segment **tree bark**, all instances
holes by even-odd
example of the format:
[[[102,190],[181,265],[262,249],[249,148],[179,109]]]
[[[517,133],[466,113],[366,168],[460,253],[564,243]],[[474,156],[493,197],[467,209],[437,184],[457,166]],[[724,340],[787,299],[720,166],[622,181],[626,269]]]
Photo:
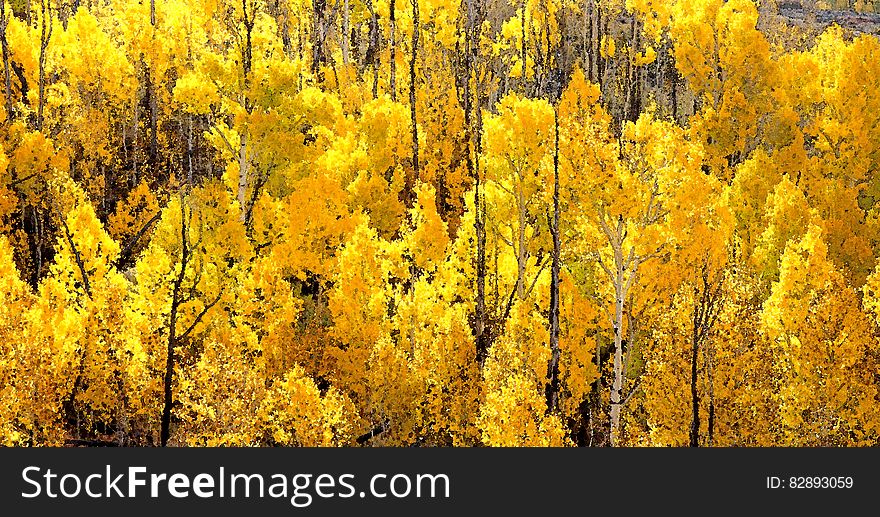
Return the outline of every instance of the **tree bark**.
[[[366,0],[366,5],[367,9],[370,14],[369,31],[369,39],[365,57],[365,61],[372,66],[373,74],[372,95],[375,100],[378,96],[378,60],[379,30],[377,14],[373,6],[372,0]]]
[[[289,9],[286,4],[283,8],[279,7],[279,16],[280,20],[279,22],[281,31],[282,43],[284,52],[288,59],[294,59],[292,40],[290,34],[290,18]]]
[[[243,82],[242,103],[246,113],[251,115],[253,108],[249,95],[252,66],[252,34],[256,17],[256,5],[252,5],[251,12],[247,8],[247,0],[243,0],[243,21],[246,33],[245,45],[242,49]],[[248,222],[248,216],[250,212],[247,199],[247,192],[250,181],[248,150],[248,130],[247,123],[239,131],[239,172],[237,196],[240,210],[239,220],[247,226]]]
[[[166,365],[163,379],[164,383],[163,390],[163,407],[160,432],[160,442],[162,447],[166,447],[170,436],[170,424],[173,401],[173,389],[172,385],[175,361],[175,348],[177,344],[177,337],[176,332],[178,311],[181,304],[182,295],[181,290],[190,257],[190,253],[188,241],[188,231],[186,217],[185,201],[181,195],[181,252],[180,269],[174,280],[172,291],[172,301],[169,316],[169,333],[167,343]]]
[[[714,349],[710,346],[706,352],[707,358],[706,364],[708,373],[708,388],[709,400],[707,434],[707,445],[710,447],[714,446],[714,427],[715,415],[714,392]]]
[[[44,122],[45,88],[46,79],[45,76],[45,64],[48,45],[53,31],[52,18],[50,0],[41,0],[41,23],[40,50],[38,68],[38,93],[39,91],[37,122],[37,129],[42,131]]]
[[[487,355],[489,336],[485,300],[486,273],[485,252],[485,230],[484,223],[485,211],[482,200],[482,182],[479,159],[481,151],[481,130],[480,101],[478,75],[476,71],[479,57],[477,42],[479,38],[480,19],[479,0],[465,0],[467,17],[465,21],[465,76],[463,100],[465,120],[467,131],[467,165],[470,177],[474,183],[474,194],[475,216],[474,225],[476,240],[476,297],[474,323],[476,358],[481,365]]]
[[[343,56],[343,63],[347,65],[350,60],[350,5],[349,0],[344,0],[343,5],[342,34],[341,43],[342,58]]]
[[[418,54],[420,29],[419,10],[419,0],[411,0],[412,6],[413,23],[412,50],[410,64],[410,88],[409,95],[411,119],[413,176],[411,186],[412,189],[419,180],[420,175],[419,152],[418,130],[417,121],[417,108],[416,104],[417,98],[416,92],[417,88],[417,75],[416,70]],[[414,199],[411,189],[408,197],[410,207]]]
[[[138,168],[139,152],[139,126],[140,96],[140,84],[138,86],[133,104],[132,141],[132,188],[136,187],[139,181],[139,172]]]
[[[193,125],[192,114],[188,114],[187,137],[187,149],[186,153],[187,163],[187,182],[191,187],[193,183],[193,157],[194,153],[193,144]]]
[[[7,31],[10,13],[6,12],[6,1],[0,2],[0,45],[2,45],[2,53],[4,72],[5,100],[6,114],[7,120],[12,120],[13,116],[12,103],[11,82],[10,57],[7,35]]]
[[[668,52],[664,52],[664,61],[666,65],[667,73],[671,76],[670,80],[671,90],[671,98],[673,122],[678,123],[679,119],[679,107],[678,84],[679,83],[678,76],[678,72],[672,59],[668,54]],[[667,45],[664,43],[664,50],[668,50]]]
[[[75,260],[76,265],[80,272],[82,279],[84,290],[89,299],[92,299],[92,291],[88,273],[85,266],[82,256],[77,248],[65,217],[59,210],[57,215],[64,231],[65,237],[70,247]]]
[[[239,163],[239,172],[237,198],[240,209],[240,215],[239,220],[246,224],[246,215],[248,211],[246,193],[247,195],[248,179],[249,171],[247,153],[247,133],[244,129],[240,135],[239,155],[238,159]]]
[[[181,209],[181,244],[180,269],[173,282],[171,309],[169,315],[169,334],[167,344],[167,351],[163,391],[163,407],[160,426],[160,443],[162,447],[167,446],[170,436],[170,425],[173,406],[173,389],[174,367],[176,363],[176,347],[181,343],[185,342],[210,309],[218,303],[223,291],[218,292],[217,297],[205,304],[188,327],[181,333],[177,332],[178,315],[181,306],[196,299],[198,279],[184,291],[183,284],[189,264],[193,257],[193,252],[199,247],[198,243],[193,247],[189,245],[188,234],[189,229],[186,207],[186,200],[182,190],[180,197]]]
[[[611,404],[610,425],[610,446],[617,446],[619,441],[619,433],[622,398],[623,368],[622,338],[623,308],[625,296],[623,288],[623,273],[622,268],[618,267],[616,272],[615,289],[615,309],[613,325],[614,337],[613,380],[610,400]]]
[[[595,81],[602,87],[602,80],[604,61],[601,51],[601,40],[602,32],[601,32],[603,16],[601,4],[596,3],[595,36],[593,43],[594,43],[595,71]]]
[[[320,76],[321,70],[321,66],[325,61],[324,38],[325,40],[325,18],[326,0],[312,0],[313,11],[312,44],[313,42],[312,55],[312,71],[316,76]]]
[[[613,377],[610,398],[611,406],[609,432],[611,446],[619,445],[620,437],[619,433],[621,410],[626,401],[622,394],[625,372],[622,332],[625,304],[632,285],[637,275],[639,266],[645,258],[641,256],[636,256],[633,248],[625,258],[623,251],[623,245],[627,234],[623,220],[619,217],[616,225],[613,229],[609,224],[604,213],[600,213],[599,220],[599,226],[612,249],[614,262],[611,268],[607,266],[599,258],[599,263],[613,285],[615,296],[614,314],[612,320],[614,338]],[[627,354],[631,353],[633,337],[627,343]]]
[[[553,216],[551,229],[553,242],[553,249],[551,271],[550,300],[550,313],[549,317],[550,331],[550,343],[551,357],[548,367],[548,382],[546,392],[548,412],[555,412],[558,404],[559,380],[559,361],[560,357],[559,342],[559,277],[560,271],[559,198],[559,129],[558,112],[554,111],[555,138],[553,163],[554,169]]]
[[[521,70],[521,78],[524,91],[527,80],[527,48],[526,43],[527,39],[526,24],[527,1],[524,0],[522,4],[521,37],[521,50],[520,48],[522,65]]]
[[[154,175],[158,168],[158,106],[156,98],[156,93],[151,72],[150,66],[145,63],[145,73],[146,91],[148,106],[150,113],[150,147],[149,151],[150,165]],[[150,0],[150,21],[151,25],[155,30],[156,22],[155,0]]]
[[[389,5],[389,42],[390,50],[389,54],[390,76],[390,80],[389,87],[391,95],[391,101],[397,102],[396,75],[396,29],[395,0],[390,0]],[[414,14],[416,13],[417,7],[414,7]],[[415,45],[413,52],[415,56]],[[415,2],[417,0],[411,0]]]
[[[477,300],[479,319],[481,330],[478,339],[478,360],[481,364],[487,355],[491,339],[491,335],[486,307],[486,278],[487,274],[486,255],[486,206],[480,159],[482,152],[482,107],[481,86],[478,77],[477,68],[479,64],[478,58],[479,54],[478,47],[482,18],[479,1],[477,5],[476,18],[472,35],[472,65],[474,69],[474,117],[476,126],[475,131],[474,167],[477,184],[475,191],[475,203],[477,215],[475,222],[476,228],[477,262],[476,266],[477,286]]]
[[[43,264],[44,225],[43,216],[36,206],[33,206],[31,213],[36,235],[34,236],[35,246],[35,261],[36,265],[34,275],[33,286],[35,290],[38,286],[42,276]]]
[[[719,313],[721,305],[721,292],[723,277],[719,275],[714,281],[710,276],[710,267],[707,260],[703,263],[700,281],[694,288],[694,303],[692,327],[691,372],[690,382],[692,405],[692,420],[690,428],[690,447],[699,447],[700,421],[700,415],[698,385],[698,354],[702,348],[705,358],[705,366],[708,378],[710,395],[709,418],[709,435],[708,442],[711,447],[714,422],[714,394],[712,389],[711,350],[707,350],[705,345]]]
[[[639,72],[632,59],[627,60],[627,85],[625,101],[624,120],[635,121],[639,110],[636,99],[637,93],[638,76]],[[634,54],[637,50],[639,45],[638,26],[636,15],[632,13],[631,17],[630,52]]]
[[[690,385],[692,404],[692,420],[690,428],[690,447],[699,447],[699,430],[700,426],[699,403],[699,397],[697,387],[697,366],[699,347],[699,342],[697,326],[695,321],[692,338],[691,363],[691,374]]]
[[[525,180],[522,174],[517,171],[518,179],[516,189],[517,218],[518,228],[516,246],[517,271],[516,290],[517,298],[521,300],[525,299],[525,274],[526,262],[528,258],[526,251],[526,242],[527,210],[525,198],[523,191],[523,184]]]
[[[592,0],[584,0],[583,15],[583,32],[582,36],[583,40],[582,47],[584,69],[587,79],[592,81],[593,76],[592,69],[592,36],[593,4]]]
[[[158,106],[156,98],[156,90],[152,80],[151,71],[148,65],[146,72],[146,83],[147,89],[148,105],[150,112],[150,165],[154,175],[158,169]]]

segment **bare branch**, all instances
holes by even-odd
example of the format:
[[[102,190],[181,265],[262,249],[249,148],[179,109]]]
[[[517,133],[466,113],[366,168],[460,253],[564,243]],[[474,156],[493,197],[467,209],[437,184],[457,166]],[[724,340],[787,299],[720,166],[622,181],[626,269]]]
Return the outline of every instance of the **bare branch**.
[[[632,397],[638,390],[641,384],[642,378],[643,377],[639,377],[629,392],[620,403],[620,405],[625,405]]]
[[[161,212],[159,212],[146,222],[143,226],[128,242],[119,255],[115,264],[118,269],[126,262],[134,247],[137,243],[154,223],[158,221],[161,216]]]
[[[81,273],[86,294],[91,299],[92,297],[91,288],[88,274],[86,270],[82,257],[75,244],[65,218],[63,214],[59,211],[57,212],[65,233],[66,239],[74,255],[75,261]]]
[[[178,339],[178,341],[182,341],[186,340],[195,327],[198,325],[209,310],[218,303],[222,296],[223,293],[222,290],[217,294],[216,298],[204,307],[184,333],[182,333]]]

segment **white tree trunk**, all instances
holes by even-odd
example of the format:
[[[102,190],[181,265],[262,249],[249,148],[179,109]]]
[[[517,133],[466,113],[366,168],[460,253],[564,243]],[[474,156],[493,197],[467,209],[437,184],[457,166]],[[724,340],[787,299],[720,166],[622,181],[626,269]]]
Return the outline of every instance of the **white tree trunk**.
[[[616,447],[619,443],[619,433],[621,409],[621,393],[623,381],[623,362],[622,339],[623,307],[625,296],[624,290],[623,267],[622,261],[617,260],[616,264],[615,293],[615,311],[613,324],[614,330],[613,382],[610,400],[611,404],[611,416],[610,445]],[[615,256],[623,256],[616,248]]]

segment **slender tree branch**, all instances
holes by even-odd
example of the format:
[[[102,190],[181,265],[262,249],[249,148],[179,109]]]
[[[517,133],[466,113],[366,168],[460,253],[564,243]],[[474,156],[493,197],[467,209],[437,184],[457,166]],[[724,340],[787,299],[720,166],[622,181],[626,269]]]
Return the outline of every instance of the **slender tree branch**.
[[[222,296],[222,289],[215,298],[209,304],[205,306],[188,328],[182,333],[178,339],[178,341],[185,341],[193,330],[198,325],[209,310],[218,303]]]
[[[161,218],[161,211],[147,221],[141,228],[126,244],[126,245],[120,253],[119,257],[116,262],[116,267],[120,269],[130,257],[131,252],[137,243],[146,233],[151,226]]]
[[[620,405],[626,405],[632,397],[638,390],[640,386],[642,381],[642,377],[639,377],[629,392],[620,403]]]
[[[65,218],[63,214],[59,211],[57,212],[65,233],[66,239],[71,249],[75,259],[75,261],[81,273],[86,294],[91,300],[92,296],[90,283],[88,274],[85,268],[84,262],[74,242]]]

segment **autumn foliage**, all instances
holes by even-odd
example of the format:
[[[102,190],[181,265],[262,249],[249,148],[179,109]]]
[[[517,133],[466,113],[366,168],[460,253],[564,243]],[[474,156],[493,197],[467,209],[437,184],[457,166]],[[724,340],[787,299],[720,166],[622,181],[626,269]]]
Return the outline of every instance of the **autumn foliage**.
[[[0,445],[545,446],[661,445],[726,446],[878,445],[880,433],[880,38],[848,28],[789,22],[770,0],[572,0],[489,2],[478,0],[197,0],[76,2],[15,0],[0,9],[2,60],[0,124]]]

